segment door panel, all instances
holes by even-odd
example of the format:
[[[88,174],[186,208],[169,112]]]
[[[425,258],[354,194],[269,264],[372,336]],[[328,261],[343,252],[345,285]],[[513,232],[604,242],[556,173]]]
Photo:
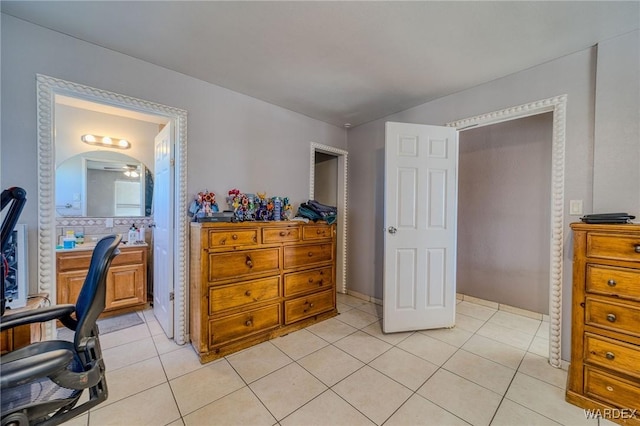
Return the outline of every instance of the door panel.
[[[171,127],[169,122],[156,137],[154,149],[155,155],[155,175],[153,201],[153,211],[155,226],[153,233],[153,284],[154,314],[168,338],[173,336],[173,301],[171,296],[174,290],[173,249],[173,171],[172,163],[173,155],[173,145]]]
[[[385,332],[394,332],[454,326],[455,318],[455,277],[458,143],[457,132],[454,128],[388,122],[386,130],[385,173],[385,241],[384,304],[383,327]]]

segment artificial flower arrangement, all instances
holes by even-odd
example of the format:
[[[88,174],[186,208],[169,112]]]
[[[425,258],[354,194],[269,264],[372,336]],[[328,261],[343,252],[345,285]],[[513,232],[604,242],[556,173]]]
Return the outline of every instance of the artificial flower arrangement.
[[[190,205],[189,212],[190,216],[202,217],[211,216],[215,212],[220,211],[216,202],[215,193],[206,190],[198,193],[195,198]]]

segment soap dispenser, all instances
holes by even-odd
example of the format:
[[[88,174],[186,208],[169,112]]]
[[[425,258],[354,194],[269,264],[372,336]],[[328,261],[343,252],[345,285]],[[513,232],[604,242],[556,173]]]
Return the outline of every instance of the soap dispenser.
[[[137,238],[137,230],[134,224],[133,224],[129,230],[128,235],[128,244],[134,244]]]

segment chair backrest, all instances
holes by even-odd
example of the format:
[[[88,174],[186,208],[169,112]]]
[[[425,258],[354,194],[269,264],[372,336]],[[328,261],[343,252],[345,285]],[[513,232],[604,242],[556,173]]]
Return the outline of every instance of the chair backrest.
[[[8,206],[9,206],[2,222],[0,233],[0,262],[2,262],[2,267],[0,267],[0,316],[4,315],[6,306],[5,289],[5,273],[7,273],[4,256],[4,252],[9,242],[9,237],[13,231],[23,208],[26,203],[26,191],[19,187],[14,187],[3,190],[0,196],[0,213]]]
[[[77,349],[84,344],[85,339],[91,337],[98,316],[104,311],[106,300],[106,282],[108,269],[113,259],[119,252],[117,249],[122,237],[118,235],[110,235],[101,239],[97,244],[93,252],[88,273],[84,282],[76,303],[76,316],[78,321],[75,332],[74,343]]]

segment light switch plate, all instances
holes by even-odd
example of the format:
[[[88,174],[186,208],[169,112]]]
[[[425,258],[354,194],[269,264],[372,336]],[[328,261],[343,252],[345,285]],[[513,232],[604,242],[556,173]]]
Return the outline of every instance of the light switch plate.
[[[574,216],[581,216],[583,213],[583,201],[581,200],[570,200],[569,213],[569,215]]]

